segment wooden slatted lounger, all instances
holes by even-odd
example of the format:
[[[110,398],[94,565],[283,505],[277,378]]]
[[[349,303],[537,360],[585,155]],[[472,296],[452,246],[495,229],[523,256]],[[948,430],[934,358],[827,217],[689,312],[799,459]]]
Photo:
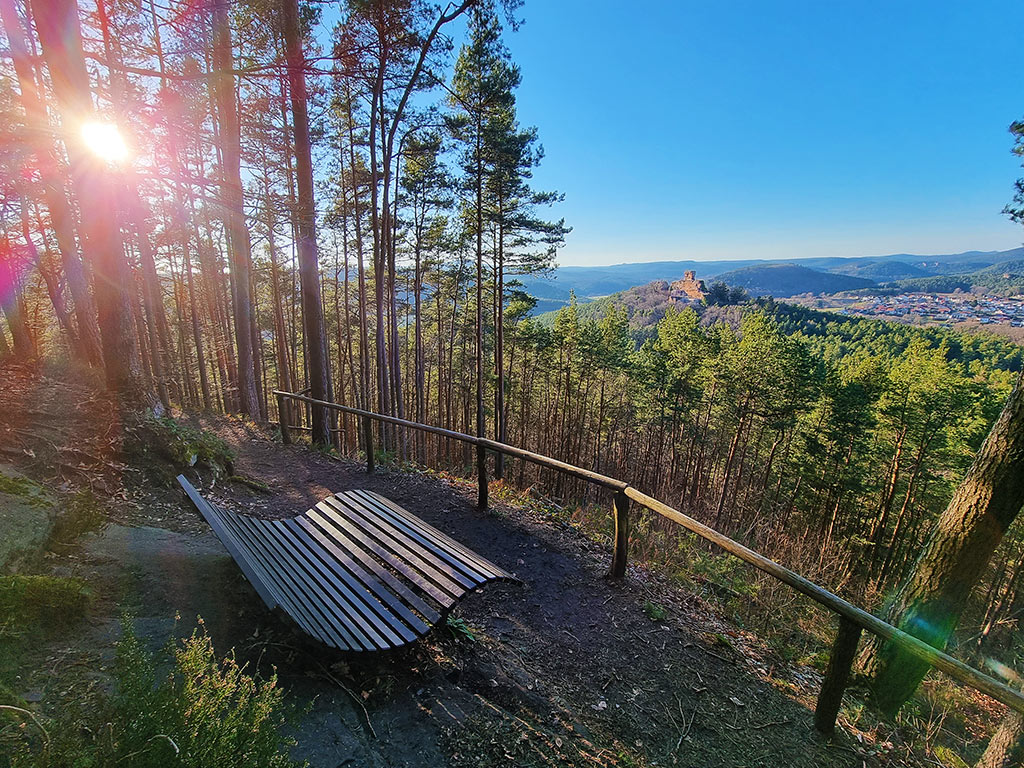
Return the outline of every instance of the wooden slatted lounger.
[[[301,515],[283,520],[259,519],[220,508],[204,499],[183,475],[176,479],[269,608],[280,607],[308,634],[327,645],[346,651],[374,651],[398,648],[422,637],[467,593],[491,580],[515,578],[379,494],[364,490],[346,491],[329,497]]]

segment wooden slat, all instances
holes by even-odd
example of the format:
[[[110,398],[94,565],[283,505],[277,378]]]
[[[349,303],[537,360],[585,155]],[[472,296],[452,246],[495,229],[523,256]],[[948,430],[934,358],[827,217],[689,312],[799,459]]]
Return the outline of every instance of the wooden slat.
[[[353,552],[363,552],[370,558],[390,566],[409,582],[411,588],[418,589],[445,608],[455,605],[455,598],[450,594],[442,591],[438,587],[422,577],[418,571],[402,560],[390,558],[390,553],[376,544],[373,539],[363,536],[358,528],[352,529],[345,518],[333,507],[325,501],[318,504],[306,513],[308,517],[322,527],[326,534],[337,541],[340,546]]]
[[[505,571],[429,524],[413,515],[389,499],[372,491],[359,490],[348,492],[371,498],[401,517],[433,540],[444,544],[449,552],[460,554],[464,562],[472,563],[475,570],[483,575],[488,579],[512,579],[512,575]]]
[[[269,608],[280,607],[309,635],[340,650],[369,651],[399,647],[422,637],[464,594],[488,581],[512,576],[382,496],[366,491],[346,492],[330,497],[298,517],[281,520],[265,520],[225,510],[207,501],[181,476],[179,481],[191,501],[203,515]]]
[[[362,645],[343,627],[334,628],[304,592],[301,585],[290,579],[280,577],[288,572],[287,566],[274,548],[269,547],[265,537],[260,536],[258,527],[249,526],[250,521],[241,515],[231,515],[232,521],[236,526],[240,536],[244,537],[254,552],[258,553],[263,560],[269,577],[285,591],[289,594],[289,601],[293,610],[288,612],[294,619],[299,614],[306,620],[308,633],[328,644],[344,649],[350,648],[361,649]]]
[[[400,540],[426,560],[435,568],[461,584],[464,588],[473,588],[487,577],[466,566],[462,561],[446,552],[441,546],[420,534],[403,521],[376,504],[374,500],[361,497],[354,494],[344,493],[335,497],[360,510],[362,519],[371,522],[380,529],[392,540]]]
[[[385,601],[409,623],[416,632],[424,632],[429,628],[428,624],[438,620],[441,616],[424,601],[406,587],[386,569],[360,550],[354,549],[347,551],[341,548],[309,519],[304,516],[287,520],[286,524],[300,526],[351,573],[368,587],[381,599]],[[426,623],[409,609],[419,612],[426,619]]]
[[[322,501],[318,506],[306,514],[319,523],[343,544],[347,541],[352,541],[358,550],[370,553],[378,558],[380,562],[385,563],[408,580],[410,584],[434,600],[446,609],[454,605],[456,597],[444,591],[422,576],[405,561],[392,557],[390,552],[378,546],[373,539],[363,535],[357,527],[353,526],[333,507]]]
[[[339,617],[329,607],[329,600],[314,580],[310,578],[284,549],[281,543],[253,519],[238,515],[239,522],[262,537],[264,550],[272,553],[276,556],[280,569],[276,576],[279,580],[293,584],[299,587],[296,592],[300,599],[310,610],[330,635],[337,637],[340,633],[346,643],[357,649],[373,650],[377,647],[367,636],[361,627],[351,625],[345,621],[338,621]]]
[[[430,555],[421,548],[414,545],[410,548],[407,541],[394,537],[390,531],[381,529],[374,518],[367,517],[364,511],[351,506],[348,499],[336,497],[325,499],[338,513],[338,520],[344,520],[350,531],[357,528],[363,537],[371,539],[374,543],[375,550],[381,548],[390,553],[378,552],[388,562],[399,560],[414,569],[423,577],[427,578],[454,598],[460,597],[462,593],[474,586],[473,582],[462,575],[447,573],[430,562]]]
[[[308,538],[290,539],[296,534],[285,527],[281,521],[272,521],[271,525],[283,534],[280,540],[285,547],[289,548],[296,559],[304,557],[305,563],[299,563],[311,580],[330,594],[330,599],[352,620],[363,629],[373,643],[382,648],[391,647],[415,638],[403,639],[391,626],[394,620],[391,614],[382,608],[380,603],[360,584],[349,584],[319,562],[320,558],[315,553]],[[300,547],[296,544],[300,540],[306,546]]]

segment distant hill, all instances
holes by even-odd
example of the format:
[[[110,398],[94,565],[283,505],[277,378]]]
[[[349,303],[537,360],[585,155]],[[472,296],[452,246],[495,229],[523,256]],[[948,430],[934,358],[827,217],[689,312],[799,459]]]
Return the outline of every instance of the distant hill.
[[[742,287],[752,296],[789,297],[808,293],[813,294],[833,293],[871,287],[877,284],[874,281],[866,278],[824,272],[793,264],[768,264],[747,267],[718,275],[716,281],[724,282],[731,287]]]
[[[1011,250],[990,252],[972,251],[955,254],[931,255],[898,254],[858,257],[830,257],[770,260],[751,259],[708,261],[683,260],[587,267],[560,267],[543,276],[525,276],[520,278],[526,291],[540,300],[536,312],[554,310],[568,302],[572,291],[581,303],[658,280],[672,281],[681,278],[686,270],[695,270],[698,278],[710,283],[724,274],[748,267],[786,264],[823,272],[862,278],[877,282],[974,272],[1002,262],[1024,259],[1024,247]]]
[[[889,261],[882,261],[866,260],[862,263],[858,262],[833,268],[829,271],[839,274],[865,278],[878,282],[891,281],[926,276],[930,274],[923,268],[897,260]]]
[[[569,266],[557,268],[547,275],[519,277],[529,295],[545,300],[549,299],[567,303],[572,291],[581,302],[609,295],[637,286],[660,280],[671,282],[682,278],[685,271],[695,270],[698,278],[707,280],[721,273],[741,267],[764,263],[758,260],[722,261],[703,262],[689,260],[655,262],[588,267]]]
[[[981,292],[1001,296],[1024,294],[1024,260],[1017,259],[1002,262],[967,273],[914,278],[888,282],[879,288],[886,293],[905,292],[952,293],[957,291],[970,292]]]

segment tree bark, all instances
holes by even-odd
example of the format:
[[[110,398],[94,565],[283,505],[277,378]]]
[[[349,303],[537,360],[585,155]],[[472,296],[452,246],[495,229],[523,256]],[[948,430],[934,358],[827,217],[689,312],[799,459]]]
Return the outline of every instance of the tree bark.
[[[289,88],[293,118],[293,135],[296,163],[298,202],[296,213],[304,326],[308,359],[308,375],[312,398],[326,401],[328,393],[327,349],[323,309],[321,299],[316,236],[311,151],[304,70],[305,66],[297,0],[283,0],[282,4]],[[312,442],[322,446],[329,446],[330,438],[326,408],[315,406],[311,409]]]
[[[145,394],[138,348],[132,326],[132,314],[128,303],[130,275],[121,234],[116,218],[116,188],[110,172],[99,159],[92,157],[77,135],[79,127],[93,116],[91,93],[85,62],[77,6],[70,0],[31,0],[34,18],[56,98],[61,107],[63,135],[72,171],[72,181],[80,209],[84,252],[94,267],[96,300],[107,386],[127,400],[142,400]]]
[[[888,614],[890,622],[937,648],[943,648],[966,606],[970,593],[982,575],[991,556],[1024,504],[1024,390],[1019,375],[1014,389],[965,477],[938,521],[909,578],[896,594]],[[913,693],[929,668],[928,664],[890,644],[876,641],[868,644],[862,657],[861,668],[873,677],[873,701],[883,712],[895,712]]]
[[[221,191],[230,252],[232,301],[234,310],[234,327],[238,361],[237,372],[239,395],[240,412],[259,419],[260,409],[256,386],[255,364],[251,334],[252,312],[250,294],[251,244],[243,207],[243,190],[240,173],[241,154],[239,117],[237,111],[233,69],[233,57],[227,0],[212,0],[213,32],[213,61],[214,71],[211,79],[219,117],[222,172]]]
[[[1012,768],[1024,764],[1024,715],[1014,712],[1009,712],[990,740],[985,752],[976,764],[974,768]]]

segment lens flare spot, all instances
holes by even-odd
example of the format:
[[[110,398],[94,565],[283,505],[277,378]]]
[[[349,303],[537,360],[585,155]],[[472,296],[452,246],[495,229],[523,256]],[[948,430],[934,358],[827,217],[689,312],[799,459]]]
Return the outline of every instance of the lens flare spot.
[[[81,130],[82,139],[86,147],[99,158],[110,163],[121,163],[128,159],[130,152],[128,146],[116,124],[103,122],[91,121],[83,124]]]

